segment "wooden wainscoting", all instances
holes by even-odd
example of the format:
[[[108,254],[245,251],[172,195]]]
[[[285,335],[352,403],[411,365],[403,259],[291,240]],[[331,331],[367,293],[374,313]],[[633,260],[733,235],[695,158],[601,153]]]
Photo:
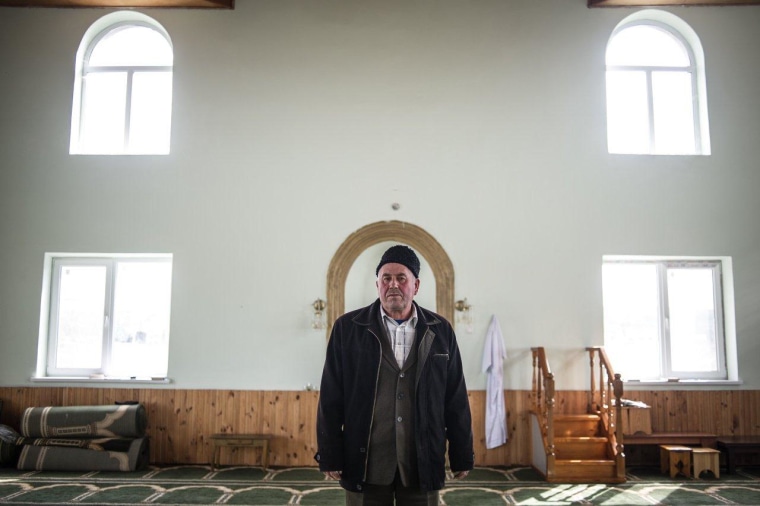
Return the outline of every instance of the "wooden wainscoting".
[[[224,432],[273,434],[269,455],[270,466],[315,466],[313,456],[316,450],[315,425],[318,391],[265,391],[102,388],[43,387],[39,388],[0,388],[0,398],[7,399],[2,415],[2,422],[17,429],[24,409],[30,406],[61,406],[111,404],[115,402],[138,401],[146,407],[148,420],[147,434],[150,438],[151,463],[170,464],[211,463],[213,451],[212,434]],[[235,449],[224,454],[222,465],[257,461],[257,449]]]
[[[315,423],[318,391],[181,390],[175,389],[55,387],[0,387],[0,397],[4,402],[0,422],[18,430],[24,408],[38,406],[94,405],[137,400],[146,407],[148,414],[148,434],[151,439],[151,462],[164,464],[181,463],[210,463],[213,451],[210,435],[220,432],[272,434],[269,461],[271,466],[313,466],[316,448]],[[697,431],[725,435],[760,435],[760,391],[736,390],[732,391],[648,391],[627,393],[626,398],[643,401],[652,406],[652,429],[657,432]],[[509,439],[507,444],[492,450],[485,449],[485,391],[469,391],[470,402],[473,414],[476,465],[513,465],[529,463],[531,458],[529,425],[530,391],[507,390],[505,394]],[[584,411],[587,403],[587,391],[558,391],[555,411],[560,414],[570,414]],[[222,465],[256,462],[258,449],[236,449],[224,455]]]
[[[760,435],[760,390],[696,391],[632,391],[624,395],[625,399],[639,400],[651,406],[652,428],[653,432],[705,432],[719,435]]]

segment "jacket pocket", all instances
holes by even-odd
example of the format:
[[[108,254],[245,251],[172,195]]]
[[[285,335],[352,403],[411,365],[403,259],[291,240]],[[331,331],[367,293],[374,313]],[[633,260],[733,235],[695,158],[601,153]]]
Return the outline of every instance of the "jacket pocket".
[[[447,380],[447,376],[449,365],[449,353],[433,353],[430,357],[429,361],[428,374],[429,385],[444,385],[443,389],[432,388],[433,395],[443,394]]]

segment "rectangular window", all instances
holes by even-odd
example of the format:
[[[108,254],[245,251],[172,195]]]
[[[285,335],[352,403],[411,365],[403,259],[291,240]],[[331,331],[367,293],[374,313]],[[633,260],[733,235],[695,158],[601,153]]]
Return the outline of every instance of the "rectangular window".
[[[652,72],[652,84],[654,119],[654,134],[655,154],[697,154],[694,111],[693,84],[693,77],[691,72],[668,72]]]
[[[605,348],[616,371],[626,380],[661,380],[675,378],[682,380],[728,380],[726,361],[726,342],[724,326],[722,260],[632,259],[621,260],[605,258],[603,265],[603,300]]]
[[[157,154],[169,154],[171,125],[172,85],[172,72],[135,72],[133,78],[131,104],[129,118],[129,137],[127,151],[136,154],[146,153]]]
[[[96,375],[117,378],[136,378],[163,377],[167,376],[172,267],[171,255],[147,256],[92,257],[84,256],[52,256],[50,266],[50,296],[45,377],[78,377]]]
[[[622,71],[608,70],[606,75],[607,95],[607,119],[608,149],[609,153],[646,154],[650,152],[650,146],[651,142],[649,130],[649,102],[646,71]]]
[[[124,127],[126,120],[126,107],[128,80],[128,74],[124,72],[111,72],[109,73],[91,73],[86,75],[82,82],[83,90],[81,120],[79,136],[79,145],[82,153],[94,154],[121,153],[124,149],[125,136]]]

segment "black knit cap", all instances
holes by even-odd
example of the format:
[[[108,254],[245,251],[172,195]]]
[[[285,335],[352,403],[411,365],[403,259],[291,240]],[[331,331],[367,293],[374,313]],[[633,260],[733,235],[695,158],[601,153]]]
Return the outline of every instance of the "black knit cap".
[[[403,245],[395,245],[386,250],[381,259],[376,270],[376,275],[378,274],[381,267],[388,263],[396,263],[401,264],[408,268],[411,271],[415,278],[419,278],[420,262],[416,254],[410,247]]]

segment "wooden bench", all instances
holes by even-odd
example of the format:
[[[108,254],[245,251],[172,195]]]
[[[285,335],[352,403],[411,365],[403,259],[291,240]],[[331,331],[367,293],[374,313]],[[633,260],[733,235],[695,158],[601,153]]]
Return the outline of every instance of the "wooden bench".
[[[686,446],[672,445],[660,445],[660,468],[662,473],[669,474],[671,478],[675,478],[679,473],[684,475],[687,478],[691,476],[691,462],[692,448]]]
[[[736,455],[743,453],[753,453],[756,455],[760,454],[760,436],[722,436],[717,439],[717,447],[726,452],[726,460],[727,470],[729,474],[735,473],[736,463]]]
[[[623,443],[625,447],[626,465],[631,467],[640,466],[653,467],[657,465],[660,454],[659,445],[670,445],[715,448],[718,435],[702,432],[654,432],[650,434],[639,433],[623,436]]]
[[[625,435],[623,438],[623,445],[667,445],[698,446],[712,448],[716,448],[717,439],[717,435],[709,433],[697,432],[664,432],[660,433],[654,432],[650,434],[643,434],[639,433],[632,435]]]
[[[716,478],[720,478],[720,451],[712,448],[692,448],[693,478],[700,478],[701,473],[705,471],[711,471]]]
[[[220,455],[222,447],[261,447],[262,451],[261,462],[264,469],[268,469],[268,461],[269,441],[274,437],[270,434],[243,434],[220,433],[211,435],[210,439],[213,441],[214,451],[212,463],[212,470],[220,467]]]

